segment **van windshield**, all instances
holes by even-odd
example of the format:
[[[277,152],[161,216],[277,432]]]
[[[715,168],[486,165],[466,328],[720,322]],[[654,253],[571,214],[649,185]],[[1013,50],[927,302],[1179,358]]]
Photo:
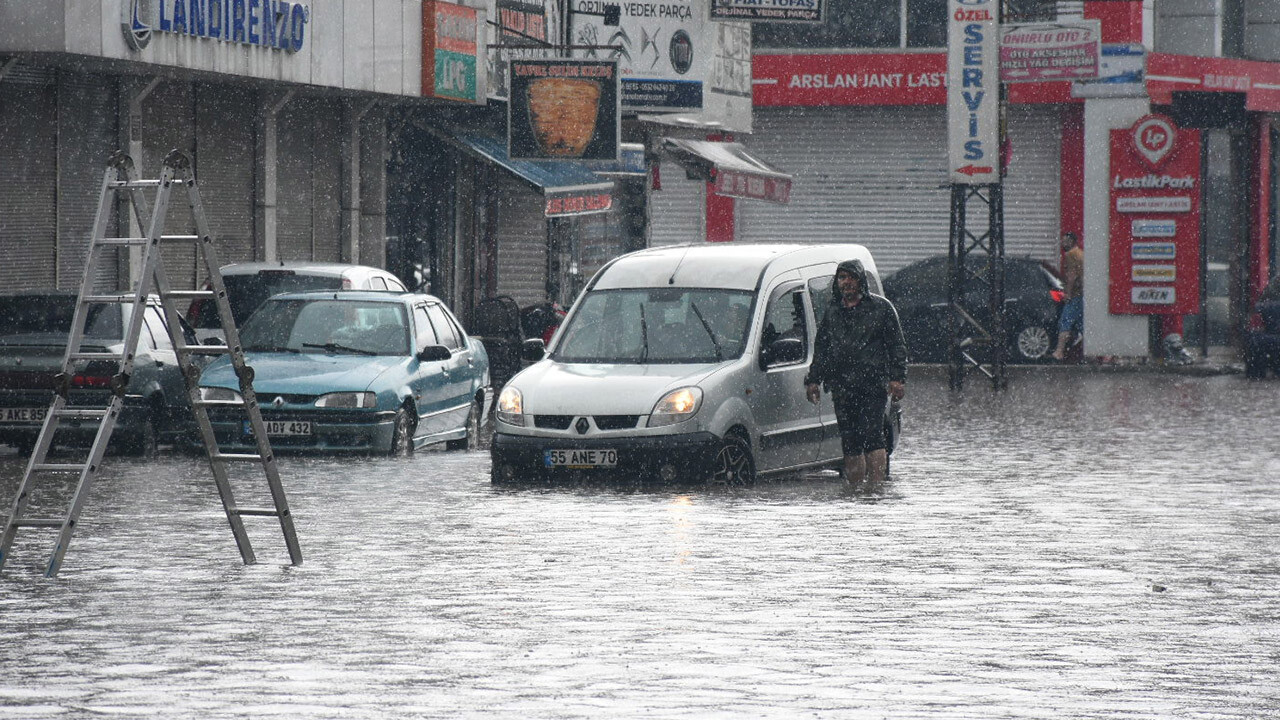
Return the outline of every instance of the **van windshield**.
[[[681,288],[596,290],[586,295],[564,329],[552,356],[558,361],[572,363],[711,363],[740,357],[745,347],[752,310],[753,292],[741,290]]]

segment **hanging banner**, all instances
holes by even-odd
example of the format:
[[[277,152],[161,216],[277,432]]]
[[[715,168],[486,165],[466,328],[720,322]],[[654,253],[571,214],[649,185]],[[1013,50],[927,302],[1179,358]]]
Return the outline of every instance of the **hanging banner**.
[[[712,0],[710,14],[711,21],[728,21],[733,20],[771,22],[797,22],[820,23],[824,21],[823,11],[826,0]]]
[[[1199,313],[1200,267],[1200,131],[1177,128],[1168,117],[1149,115],[1139,119],[1131,128],[1110,131],[1110,312],[1114,314],[1144,314],[1179,315]]]
[[[999,135],[999,105],[1000,85],[998,57],[999,0],[948,0],[948,42],[947,87],[950,182],[956,184],[993,184],[1000,182]]]
[[[485,74],[478,72],[478,48],[484,35],[484,13],[471,8],[438,0],[424,0],[422,8],[423,17],[422,92],[424,96],[483,104],[485,100]]]
[[[1098,77],[1101,52],[1101,21],[1096,19],[1083,19],[1070,22],[1008,25],[1002,27],[999,50],[1001,78],[1005,82],[1026,82],[1056,80],[1077,80]]]
[[[618,160],[620,131],[618,64],[611,60],[590,61],[558,59],[554,60],[511,60],[510,65],[510,95],[508,105],[509,156],[513,159],[571,159]]]

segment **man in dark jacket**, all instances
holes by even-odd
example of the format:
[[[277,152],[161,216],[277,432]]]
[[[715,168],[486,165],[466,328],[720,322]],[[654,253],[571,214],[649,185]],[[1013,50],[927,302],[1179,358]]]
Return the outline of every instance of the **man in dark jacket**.
[[[887,394],[898,400],[905,396],[906,348],[896,310],[886,298],[867,292],[866,270],[859,260],[849,260],[839,264],[833,284],[833,297],[820,322],[816,339],[814,359],[805,381],[808,400],[819,403],[823,385],[833,394],[837,422],[841,433],[845,482],[859,484],[865,477],[873,483],[885,480],[887,458],[883,422]]]

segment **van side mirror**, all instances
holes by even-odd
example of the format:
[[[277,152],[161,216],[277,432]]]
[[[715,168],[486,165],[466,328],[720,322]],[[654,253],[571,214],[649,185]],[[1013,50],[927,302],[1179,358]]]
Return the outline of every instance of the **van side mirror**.
[[[216,336],[210,336],[205,338],[202,344],[208,346],[217,346],[226,345],[223,339]]]
[[[521,358],[526,361],[535,362],[544,358],[546,353],[545,344],[543,340],[539,338],[531,338],[524,341],[521,346]]]
[[[805,343],[797,338],[780,338],[763,349],[761,357],[762,365],[767,366],[778,364],[789,364],[803,361],[806,355]]]
[[[442,345],[429,345],[418,352],[417,356],[418,360],[425,362],[431,362],[447,360],[451,358],[452,354],[448,348]]]

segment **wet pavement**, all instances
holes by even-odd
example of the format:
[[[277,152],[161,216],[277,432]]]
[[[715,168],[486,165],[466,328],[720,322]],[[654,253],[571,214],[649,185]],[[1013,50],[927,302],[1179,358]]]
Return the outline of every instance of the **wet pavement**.
[[[0,584],[0,718],[450,718],[463,717],[1256,718],[1280,715],[1280,535],[1280,382],[1146,373],[1093,373],[1048,368],[1014,374],[1010,391],[996,396],[974,377],[963,394],[949,393],[942,372],[914,372],[892,479],[882,487],[847,490],[830,474],[735,489],[616,487],[490,487],[487,454],[426,452],[409,459],[285,458],[281,467],[307,562],[291,568],[275,521],[249,519],[258,565],[242,566],[203,459],[175,452],[152,462],[113,458],[94,491],[60,576],[50,581],[38,573],[52,545],[48,531],[23,530]],[[7,508],[23,466],[12,454],[0,458],[0,496]]]

